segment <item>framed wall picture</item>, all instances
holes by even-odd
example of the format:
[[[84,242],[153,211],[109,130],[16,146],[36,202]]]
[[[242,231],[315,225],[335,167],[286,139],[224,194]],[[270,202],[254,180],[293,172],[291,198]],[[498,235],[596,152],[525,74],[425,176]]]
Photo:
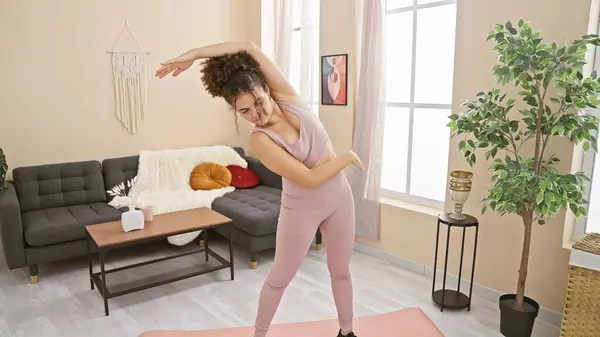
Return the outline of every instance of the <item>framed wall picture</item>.
[[[348,60],[348,54],[336,54],[334,55],[325,55],[321,57],[321,105],[347,105],[347,82]]]

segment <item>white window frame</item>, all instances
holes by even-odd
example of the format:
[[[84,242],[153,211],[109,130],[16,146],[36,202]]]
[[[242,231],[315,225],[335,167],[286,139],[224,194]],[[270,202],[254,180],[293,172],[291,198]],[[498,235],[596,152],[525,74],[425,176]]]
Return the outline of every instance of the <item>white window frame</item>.
[[[452,110],[452,104],[435,104],[415,103],[416,66],[417,32],[417,15],[419,10],[447,5],[456,4],[458,0],[446,0],[423,4],[418,4],[418,0],[414,0],[413,5],[411,6],[394,9],[386,10],[386,15],[412,11],[413,15],[412,44],[411,75],[410,102],[406,103],[390,102],[386,102],[386,107],[400,107],[409,109],[409,125],[408,148],[407,163],[406,186],[406,192],[400,192],[381,188],[381,196],[401,200],[406,202],[430,207],[438,209],[444,209],[445,201],[436,200],[417,196],[410,194],[411,165],[414,122],[414,110],[419,108],[428,109],[443,109]],[[440,163],[444,166],[448,163]]]

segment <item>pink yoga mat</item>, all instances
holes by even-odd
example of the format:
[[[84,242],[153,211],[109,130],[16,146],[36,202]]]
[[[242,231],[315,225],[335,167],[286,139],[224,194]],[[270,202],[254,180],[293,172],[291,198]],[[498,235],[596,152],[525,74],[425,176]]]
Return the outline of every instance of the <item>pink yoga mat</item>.
[[[383,314],[355,318],[354,324],[355,332],[358,337],[445,337],[442,333],[422,310],[418,308],[408,308]],[[324,320],[320,321],[292,323],[272,324],[268,337],[336,337],[339,327],[337,320]],[[251,337],[253,333],[253,327],[247,326],[213,330],[179,331],[160,330],[144,332],[140,337]]]

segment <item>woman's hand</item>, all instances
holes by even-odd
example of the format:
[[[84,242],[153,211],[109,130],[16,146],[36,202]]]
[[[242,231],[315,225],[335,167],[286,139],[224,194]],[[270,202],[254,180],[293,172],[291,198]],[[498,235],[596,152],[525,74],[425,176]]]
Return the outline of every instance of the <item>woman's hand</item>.
[[[364,172],[365,170],[365,169],[360,159],[356,153],[352,151],[348,151],[347,154],[349,157],[351,161],[351,164],[355,165],[357,168]]]
[[[161,63],[161,67],[156,71],[155,76],[162,78],[172,72],[172,76],[175,77],[181,73],[189,68],[197,58],[197,57],[193,51],[189,51],[177,57]]]

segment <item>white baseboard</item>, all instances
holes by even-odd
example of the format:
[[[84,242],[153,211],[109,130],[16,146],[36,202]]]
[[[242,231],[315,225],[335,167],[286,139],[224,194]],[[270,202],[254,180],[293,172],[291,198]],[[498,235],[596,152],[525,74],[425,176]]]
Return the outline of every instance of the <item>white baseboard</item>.
[[[360,242],[355,242],[354,250],[372,256],[399,266],[406,269],[433,278],[433,268],[387,252]],[[473,294],[496,303],[498,303],[499,297],[505,293],[503,292],[483,286],[479,285],[475,283],[473,287]],[[541,307],[537,318],[553,325],[560,327],[562,319],[562,314],[544,307]],[[456,284],[458,277],[449,273],[445,276],[447,284]],[[442,281],[443,277],[443,267],[437,269],[436,284]],[[461,283],[461,289],[469,290],[470,282],[463,277]],[[470,277],[470,269],[466,274]]]

